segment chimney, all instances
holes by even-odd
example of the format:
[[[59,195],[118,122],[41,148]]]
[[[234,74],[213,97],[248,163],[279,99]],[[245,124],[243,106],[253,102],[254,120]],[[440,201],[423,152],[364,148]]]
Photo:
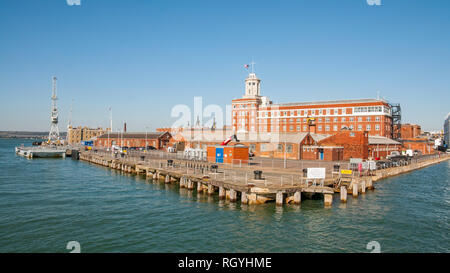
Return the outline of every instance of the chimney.
[[[126,133],[127,131],[127,126],[126,122],[124,123],[123,132]]]

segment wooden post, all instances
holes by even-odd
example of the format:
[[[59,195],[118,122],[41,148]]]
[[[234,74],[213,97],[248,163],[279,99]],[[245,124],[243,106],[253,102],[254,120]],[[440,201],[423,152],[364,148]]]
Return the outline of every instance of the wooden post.
[[[294,204],[299,205],[301,202],[301,193],[300,191],[296,191],[294,194]]]
[[[373,184],[372,178],[368,178],[367,183],[367,189],[372,190],[374,189]]]
[[[352,194],[355,198],[356,197],[358,196],[358,183],[356,182],[353,183]]]
[[[219,199],[224,199],[226,198],[226,194],[225,189],[224,187],[219,187]]]
[[[215,190],[213,185],[209,184],[208,185],[208,194],[211,195],[213,194]]]
[[[194,188],[194,183],[189,179],[187,183],[187,187],[189,190],[193,190]]]
[[[170,175],[168,174],[166,174],[165,179],[165,183],[170,183]]]
[[[340,191],[340,198],[342,203],[346,203],[347,201],[347,190],[346,186],[341,186]]]
[[[248,204],[248,197],[246,192],[241,192],[241,203],[244,204]]]
[[[281,206],[283,205],[283,193],[280,191],[279,190],[276,194],[276,205]]]
[[[236,202],[237,200],[237,193],[234,189],[230,189],[230,202]]]
[[[362,180],[361,183],[361,193],[364,194],[365,194],[366,190],[366,184],[365,180]]]
[[[333,198],[333,194],[324,194],[324,205],[327,206],[331,206],[332,204]]]
[[[197,182],[197,191],[198,193],[202,192],[202,183],[201,182]]]

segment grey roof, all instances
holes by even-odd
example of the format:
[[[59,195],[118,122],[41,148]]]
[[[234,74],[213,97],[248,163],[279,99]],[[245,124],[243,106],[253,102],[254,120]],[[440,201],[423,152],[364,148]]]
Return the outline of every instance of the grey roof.
[[[379,102],[388,103],[384,100],[380,99],[354,99],[350,100],[337,100],[325,101],[305,102],[284,103],[279,103],[271,105],[273,106],[299,106],[318,105],[327,105],[338,104],[359,103],[368,103]]]
[[[370,136],[369,135],[368,140],[369,145],[382,144],[393,144],[400,145],[401,143],[389,138],[381,136]]]

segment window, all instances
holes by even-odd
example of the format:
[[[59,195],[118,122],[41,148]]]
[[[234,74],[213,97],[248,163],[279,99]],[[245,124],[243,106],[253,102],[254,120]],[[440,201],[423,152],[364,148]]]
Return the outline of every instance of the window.
[[[262,151],[266,151],[266,144],[262,143],[260,146],[261,150]]]
[[[286,152],[288,153],[292,153],[293,147],[293,145],[292,144],[288,144],[287,147],[287,151]]]
[[[330,131],[330,126],[328,125],[326,125],[325,129],[326,131]]]
[[[306,131],[307,130],[307,126],[303,126],[303,131]]]
[[[319,131],[322,131],[322,125],[319,125],[318,128]]]
[[[353,119],[355,118],[351,117],[349,119],[350,122],[353,122],[355,120]]]
[[[379,131],[380,129],[380,125],[378,124],[375,125],[375,130]]]
[[[256,149],[256,144],[250,144],[249,147],[250,151],[255,151]]]
[[[334,125],[333,127],[333,131],[337,131],[337,125]]]
[[[370,122],[371,121],[371,117],[367,117],[366,120],[366,121]]]
[[[300,131],[301,129],[301,127],[299,126],[297,126],[297,131]]]
[[[277,151],[279,152],[283,152],[283,145],[282,144],[278,144],[277,147]]]
[[[333,120],[334,122],[338,122],[338,118],[334,118]]]
[[[358,125],[358,131],[362,131],[362,125]]]
[[[294,126],[291,125],[289,128],[290,131],[293,131],[294,130]]]
[[[380,117],[378,116],[376,117],[375,118],[376,121],[380,121]]]
[[[362,121],[362,117],[358,117],[358,121],[362,122],[360,121]]]
[[[370,131],[371,129],[371,125],[366,125],[366,131]]]
[[[344,116],[341,120],[342,120],[343,123],[344,121],[345,123],[346,119]]]

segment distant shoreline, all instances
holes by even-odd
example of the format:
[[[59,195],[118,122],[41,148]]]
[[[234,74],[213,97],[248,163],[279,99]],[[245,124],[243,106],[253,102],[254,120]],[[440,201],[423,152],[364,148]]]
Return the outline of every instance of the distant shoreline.
[[[0,139],[19,139],[17,138],[26,139],[44,139],[48,138],[48,132],[42,132],[22,131],[0,131]],[[59,133],[62,138],[66,138],[66,132]]]

